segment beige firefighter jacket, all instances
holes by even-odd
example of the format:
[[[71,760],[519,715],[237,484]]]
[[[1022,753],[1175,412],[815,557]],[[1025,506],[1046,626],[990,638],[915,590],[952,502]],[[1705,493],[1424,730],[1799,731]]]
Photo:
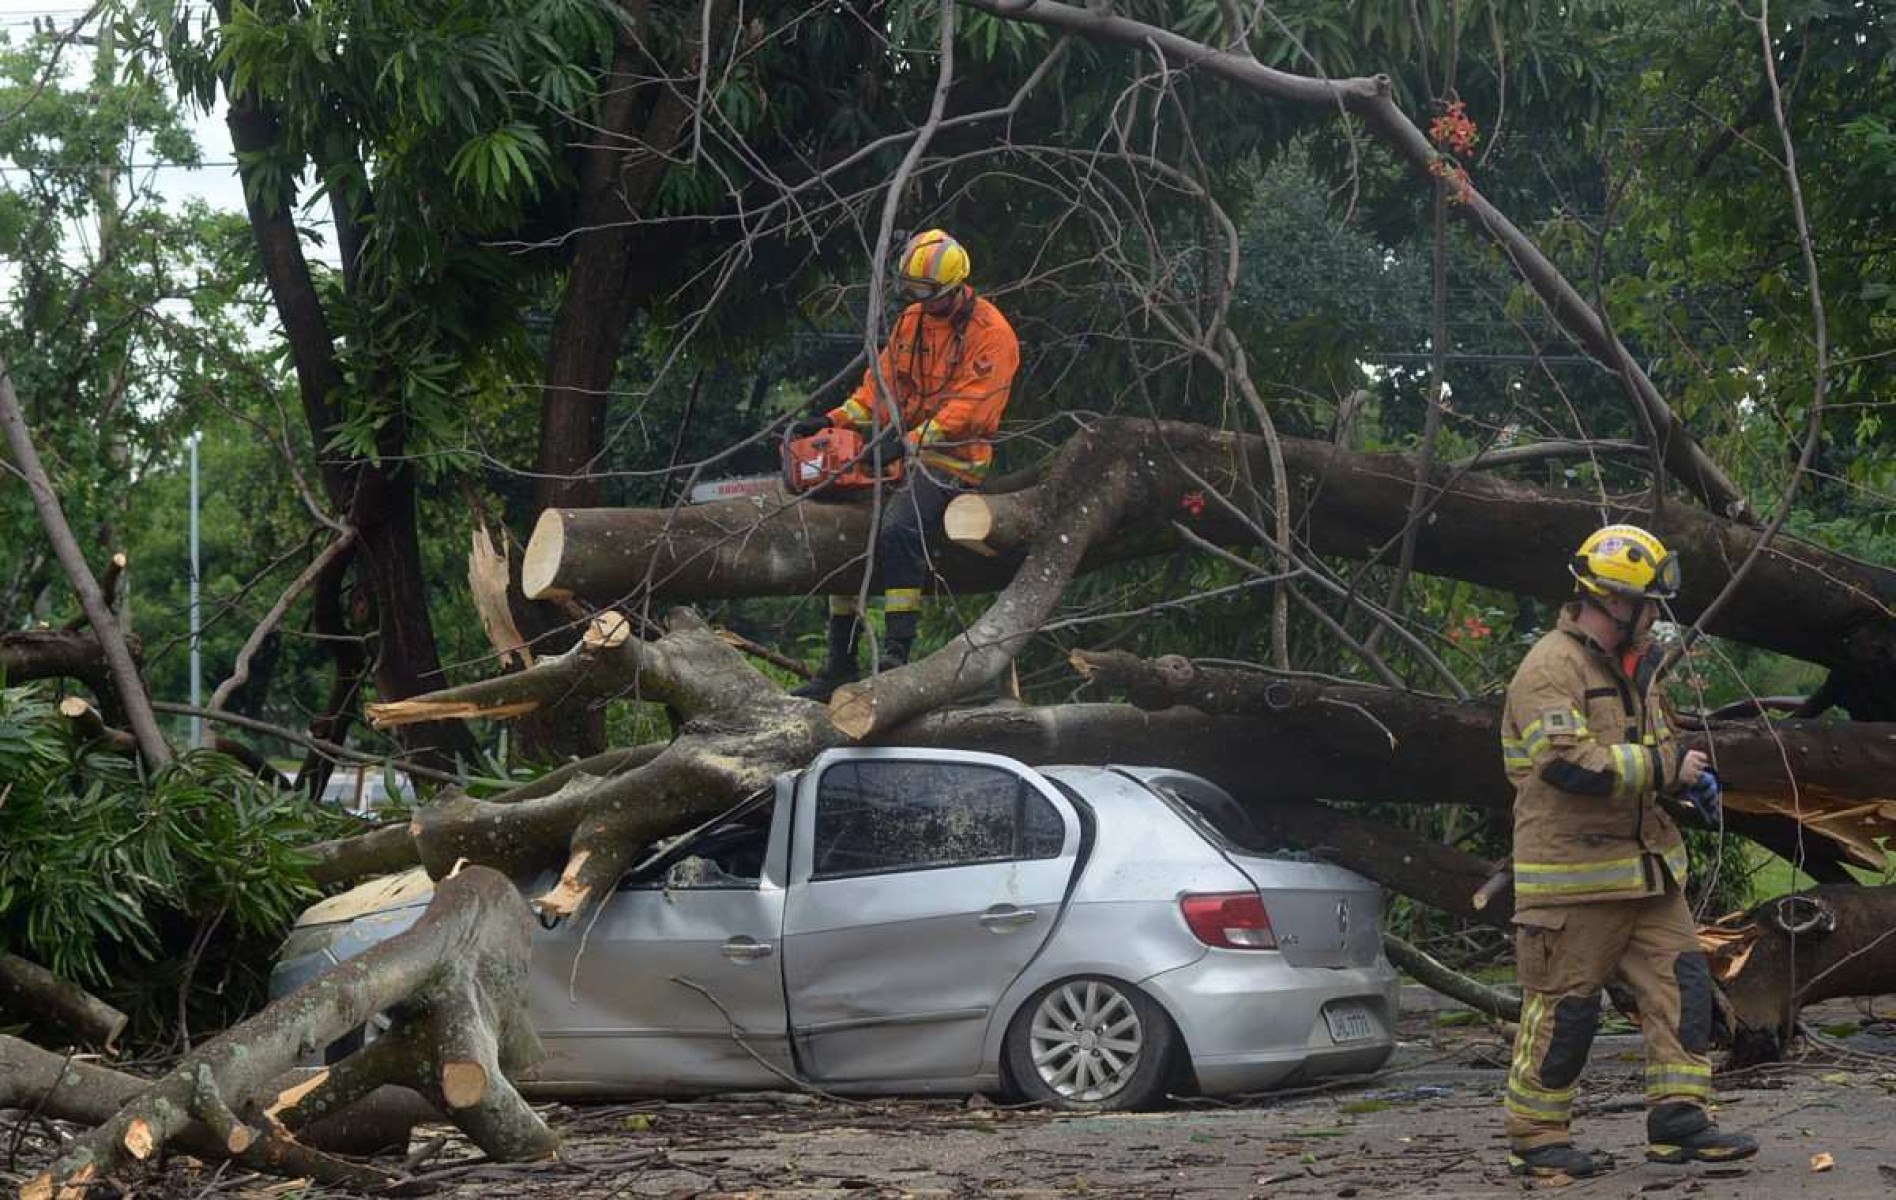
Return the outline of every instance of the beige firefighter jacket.
[[[1680,753],[1663,701],[1652,693],[1658,650],[1649,648],[1633,678],[1579,626],[1577,605],[1566,606],[1556,629],[1536,642],[1509,685],[1502,725],[1504,766],[1516,789],[1513,850],[1517,909],[1628,899],[1664,893],[1669,882],[1682,888],[1686,877],[1686,851],[1678,826],[1657,804],[1658,793],[1675,789]]]

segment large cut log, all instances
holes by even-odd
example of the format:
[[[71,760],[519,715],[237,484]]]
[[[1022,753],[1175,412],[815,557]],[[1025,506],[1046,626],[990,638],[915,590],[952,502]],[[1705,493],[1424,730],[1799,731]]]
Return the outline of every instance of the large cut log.
[[[109,1177],[201,1126],[209,1128],[231,1156],[243,1156],[259,1145],[291,1152],[297,1146],[289,1130],[340,1111],[390,1082],[410,1088],[428,1098],[488,1154],[498,1159],[538,1158],[552,1152],[556,1139],[510,1083],[508,1073],[532,1064],[540,1047],[525,1010],[532,917],[508,878],[479,866],[440,881],[429,907],[413,927],[339,966],[192,1053],[65,1151],[58,1161],[21,1191],[28,1200],[38,1200]],[[379,1013],[393,1020],[389,1032],[335,1066],[283,1092],[277,1084],[311,1048],[326,1046]]]
[[[1743,914],[1721,920],[1706,941],[1715,946],[1713,964],[1731,1004],[1736,1028],[1736,1059],[1746,1061],[1776,1058],[1790,1042],[1801,1007],[1835,997],[1883,995],[1896,988],[1896,886],[1868,887],[1834,884],[1768,901]]]
[[[651,594],[675,601],[854,590],[866,560],[867,506],[755,497],[671,510],[547,510],[528,548],[523,583],[538,595],[572,594],[598,605]],[[1896,721],[1896,572],[1780,535],[1708,631],[1830,667],[1839,673],[1840,700],[1857,718]],[[1602,521],[1598,493],[1538,488],[1485,474],[1455,473],[1444,467],[1431,472],[1430,508],[1416,541],[1416,569],[1548,600],[1563,599],[1571,589],[1565,566],[1573,548]],[[1081,569],[1176,548],[1175,521],[1223,545],[1245,544],[1253,533],[1216,505],[1181,507],[1202,480],[1221,490],[1235,489],[1237,456],[1248,455],[1256,478],[1268,471],[1263,441],[1175,423],[1116,422],[1102,429],[1157,476],[1147,502],[1127,508],[1118,527],[1090,548]],[[1297,528],[1310,551],[1360,560],[1385,551],[1402,534],[1418,467],[1411,455],[1354,453],[1328,443],[1282,438]],[[956,546],[934,559],[944,586],[960,592],[991,590],[1011,580],[1028,544],[1058,510],[1044,485],[1005,495],[962,497],[945,519]],[[1755,543],[1758,531],[1673,502],[1652,515],[1645,497],[1631,497],[1609,509],[1606,516],[1649,524],[1684,557],[1686,585],[1674,611],[1689,621],[1716,595]]]
[[[1410,798],[1418,786],[1440,798],[1458,787],[1461,802],[1503,811],[1511,806],[1514,793],[1499,764],[1499,703],[1491,699],[1467,702],[1367,685],[1343,684],[1265,670],[1202,666],[1177,655],[1148,660],[1124,653],[1075,652],[1072,664],[1096,684],[1124,694],[1142,709],[1162,711],[1184,704],[1207,714],[1254,717],[1281,744],[1303,745],[1270,774],[1309,796],[1349,799]],[[1726,788],[1727,826],[1828,880],[1844,881],[1843,861],[1882,871],[1888,864],[1879,840],[1896,834],[1896,724],[1755,719],[1714,723],[1686,735],[1686,744],[1709,752]],[[1406,779],[1409,788],[1387,797],[1377,795],[1378,780],[1393,788]]]

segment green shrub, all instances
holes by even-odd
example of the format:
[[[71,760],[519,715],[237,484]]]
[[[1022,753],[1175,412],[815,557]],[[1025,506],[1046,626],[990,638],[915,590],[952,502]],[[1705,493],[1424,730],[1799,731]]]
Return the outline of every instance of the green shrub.
[[[341,828],[341,818],[256,778],[228,756],[208,751],[188,752],[155,774],[125,755],[77,745],[42,688],[0,688],[0,950],[14,951],[118,1002],[134,1017],[134,1036],[155,1036],[170,1020],[189,1020],[194,1029],[207,1029],[255,1004],[275,944],[297,911],[317,895],[304,872],[309,860],[299,847]]]

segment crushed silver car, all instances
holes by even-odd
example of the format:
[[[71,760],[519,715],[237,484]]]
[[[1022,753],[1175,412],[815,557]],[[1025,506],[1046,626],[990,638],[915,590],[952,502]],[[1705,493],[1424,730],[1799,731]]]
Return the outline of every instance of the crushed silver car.
[[[1379,1068],[1392,1053],[1398,978],[1381,953],[1379,889],[1351,871],[1256,850],[1239,804],[1211,783],[1189,774],[1145,768],[1031,767],[989,753],[877,748],[830,751],[704,826],[655,850],[597,912],[535,934],[530,1005],[548,1055],[522,1082],[529,1094],[591,1096],[772,1088],[796,1080],[842,1094],[1008,1092],[1074,1110],[1149,1106],[1170,1091],[1230,1093]],[[304,915],[285,946],[272,987],[280,995],[413,923],[432,895],[425,876],[415,872],[321,902]]]

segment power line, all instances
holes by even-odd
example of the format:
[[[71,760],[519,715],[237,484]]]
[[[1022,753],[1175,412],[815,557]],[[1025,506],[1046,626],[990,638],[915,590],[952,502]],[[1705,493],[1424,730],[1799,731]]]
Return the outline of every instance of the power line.
[[[102,162],[78,164],[63,164],[39,166],[0,165],[0,174],[13,173],[50,173],[91,172],[103,170],[129,171],[142,170],[169,170],[198,171],[218,169],[235,169],[240,165],[236,160],[206,162],[197,164],[157,162],[117,163]]]

